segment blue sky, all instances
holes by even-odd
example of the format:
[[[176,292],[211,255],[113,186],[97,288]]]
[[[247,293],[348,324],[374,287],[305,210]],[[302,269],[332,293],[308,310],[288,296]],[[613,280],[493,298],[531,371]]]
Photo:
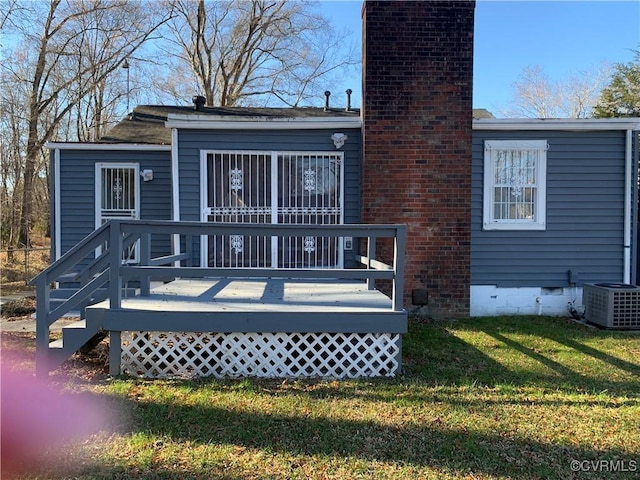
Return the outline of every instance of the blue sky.
[[[607,1],[569,0],[564,1],[542,0],[533,1],[511,0],[477,0],[475,16],[474,92],[474,107],[487,109],[496,112],[507,107],[512,96],[512,86],[526,66],[539,65],[551,79],[560,80],[605,63],[627,63],[634,58],[633,49],[640,49],[640,0]],[[347,28],[351,30],[351,41],[361,42],[361,1],[330,0],[321,3],[322,12],[331,18],[336,28]],[[361,87],[361,76],[354,75],[337,85],[327,87],[341,99],[345,90],[350,87],[354,92],[352,103],[360,107]]]

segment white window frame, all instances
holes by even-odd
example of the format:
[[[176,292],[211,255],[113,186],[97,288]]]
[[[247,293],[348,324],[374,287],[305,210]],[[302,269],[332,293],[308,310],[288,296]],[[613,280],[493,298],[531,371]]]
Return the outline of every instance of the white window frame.
[[[483,230],[546,230],[546,179],[548,142],[544,140],[485,140],[484,170],[483,219]],[[533,201],[535,208],[535,219],[496,219],[494,215],[495,195],[495,165],[498,152],[505,150],[533,150],[538,152],[536,167],[536,193]]]

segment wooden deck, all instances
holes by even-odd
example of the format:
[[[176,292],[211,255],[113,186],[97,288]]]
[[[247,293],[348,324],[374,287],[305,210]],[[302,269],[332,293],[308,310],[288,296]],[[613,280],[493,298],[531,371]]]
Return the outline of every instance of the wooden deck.
[[[262,278],[249,279],[201,278],[197,279],[179,279],[151,289],[148,295],[122,298],[120,308],[113,308],[105,301],[87,308],[87,320],[99,323],[110,332],[110,372],[114,375],[122,373],[152,378],[189,375],[290,377],[307,376],[354,377],[398,374],[401,367],[401,335],[407,331],[407,312],[393,310],[391,299],[377,290],[369,289],[365,282],[337,280]]]
[[[80,242],[32,280],[37,286],[36,366],[38,375],[44,376],[85,344],[102,329],[110,333],[110,373],[150,376],[191,375],[244,376],[322,376],[337,377],[395,375],[401,369],[401,335],[407,331],[407,313],[402,307],[406,225],[278,225],[124,220],[110,220]],[[357,249],[348,268],[340,264],[323,268],[261,268],[209,266],[198,239],[215,235],[259,236],[275,238],[352,238]],[[81,328],[63,329],[62,340],[49,343],[50,326],[59,318],[74,308],[84,312]],[[61,303],[54,302],[51,284],[64,281],[77,283],[72,294]],[[155,239],[169,236],[177,251],[152,253]],[[124,252],[137,242],[140,248],[139,263],[123,263]],[[376,253],[377,238],[387,244],[389,263],[381,262]],[[376,281],[389,282],[391,299],[376,289]],[[131,297],[129,286],[139,285],[139,294]],[[170,283],[152,285],[163,280]]]
[[[369,290],[365,282],[309,279],[238,279],[204,278],[200,279],[179,279],[151,289],[150,295],[122,299],[120,309],[111,309],[108,300],[87,308],[87,316],[100,315],[104,329],[112,331],[204,331],[211,332],[234,331],[275,332],[289,331],[306,332],[382,332],[406,333],[406,311],[393,311],[391,298],[376,290]]]

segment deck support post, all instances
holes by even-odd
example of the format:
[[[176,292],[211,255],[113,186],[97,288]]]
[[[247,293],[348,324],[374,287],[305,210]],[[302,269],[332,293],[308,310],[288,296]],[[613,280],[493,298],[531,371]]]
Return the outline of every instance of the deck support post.
[[[109,279],[109,292],[110,308],[115,309],[119,309],[121,305],[122,295],[122,278],[120,274],[120,267],[122,262],[123,250],[123,241],[121,233],[121,221],[117,220],[111,220],[109,234],[109,262],[110,266]]]
[[[404,293],[404,273],[405,267],[404,262],[405,256],[407,231],[406,226],[398,226],[396,230],[396,235],[394,241],[394,253],[393,266],[395,275],[394,278],[392,296],[392,302],[394,311],[400,311],[403,309]]]
[[[140,250],[140,265],[145,266],[149,266],[151,259],[151,236],[148,232],[141,235],[140,242],[141,246]],[[140,296],[150,296],[150,275],[145,275],[140,278]]]
[[[121,368],[121,331],[109,331],[109,374],[112,376],[116,376],[120,374]]]
[[[375,259],[376,245],[376,237],[370,236],[367,241],[367,266],[366,264],[367,269],[372,269],[371,261]],[[375,279],[370,277],[369,276],[366,280],[368,290],[375,290]]]
[[[187,255],[186,266],[190,267],[194,266],[193,255],[193,236],[188,234],[185,238],[185,252]],[[205,261],[205,265],[200,265],[200,261],[198,264],[200,266],[205,266],[206,262]],[[175,265],[178,266],[180,265]]]
[[[49,335],[50,331],[49,327],[50,293],[50,286],[45,279],[40,279],[37,284],[36,305],[36,376],[40,378],[47,378],[49,371],[48,361],[49,341]]]

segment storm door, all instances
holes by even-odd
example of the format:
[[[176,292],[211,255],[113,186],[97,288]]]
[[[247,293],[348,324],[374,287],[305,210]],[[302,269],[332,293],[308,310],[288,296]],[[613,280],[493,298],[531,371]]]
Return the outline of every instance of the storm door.
[[[205,154],[204,191],[206,195],[203,220],[208,222],[231,223],[302,224],[306,225],[329,224],[339,224],[343,222],[342,197],[342,152],[258,152],[222,151]],[[230,235],[226,236],[210,236],[205,239],[203,250],[209,266],[227,267],[328,268],[342,266],[341,239],[310,236],[288,237]]]
[[[96,167],[96,214],[95,229],[110,219],[139,219],[140,204],[139,191],[139,164],[126,164],[98,163]],[[123,253],[123,262],[136,262],[138,258],[138,244],[137,242]]]
[[[273,214],[271,180],[271,154],[263,152],[221,152],[208,154],[206,158],[206,196],[205,221],[219,223],[271,223]],[[207,261],[209,266],[226,267],[272,267],[272,237],[233,235],[225,236],[217,235],[208,237]]]
[[[341,153],[280,153],[278,157],[278,172],[277,176],[278,198],[277,223],[314,225],[325,224],[342,224],[341,172],[342,158]],[[278,268],[323,268],[337,267],[342,264],[338,238],[305,236],[279,238],[278,249]]]

